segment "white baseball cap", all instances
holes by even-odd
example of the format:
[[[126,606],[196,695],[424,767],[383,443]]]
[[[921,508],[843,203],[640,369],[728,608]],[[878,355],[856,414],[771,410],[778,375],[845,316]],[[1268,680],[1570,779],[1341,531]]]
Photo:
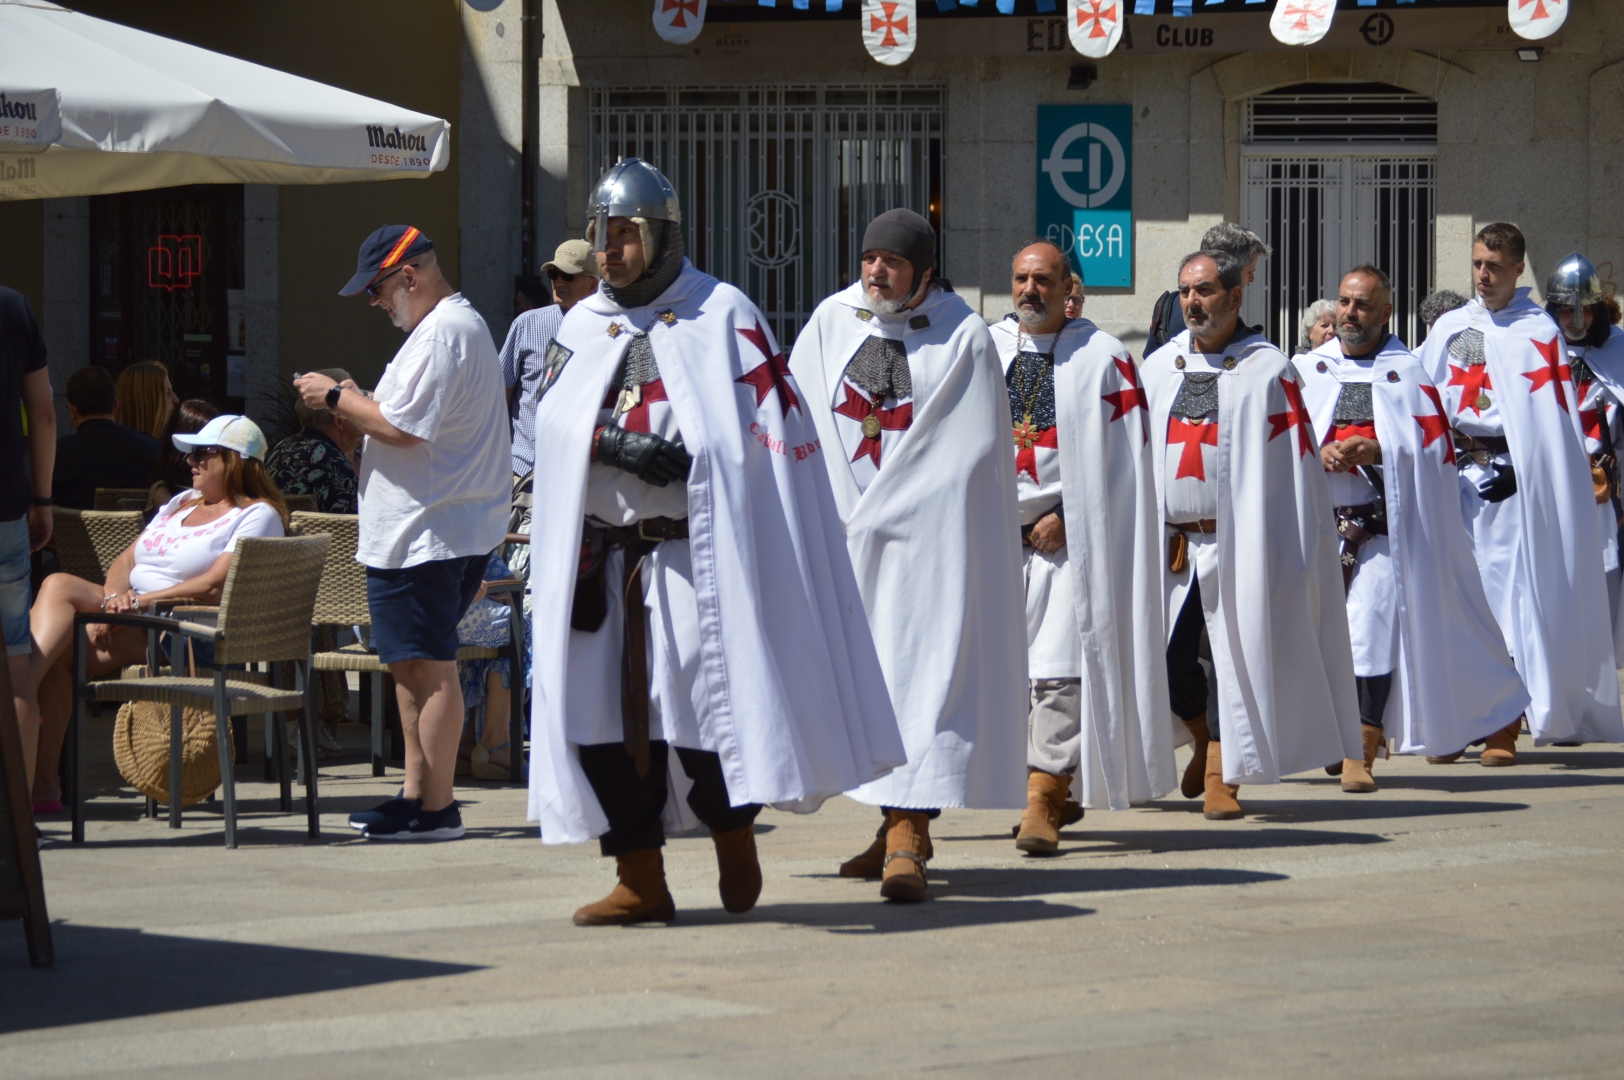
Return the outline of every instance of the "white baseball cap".
[[[196,434],[176,434],[171,437],[176,448],[185,452],[200,447],[215,446],[233,450],[241,455],[263,461],[268,448],[266,438],[257,424],[245,416],[234,414],[222,414],[212,419]]]

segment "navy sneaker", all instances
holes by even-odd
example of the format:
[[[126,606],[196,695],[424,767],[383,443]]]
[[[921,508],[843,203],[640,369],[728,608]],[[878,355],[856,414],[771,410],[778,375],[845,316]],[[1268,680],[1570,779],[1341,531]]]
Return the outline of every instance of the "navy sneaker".
[[[403,788],[401,793],[369,810],[352,813],[348,820],[350,828],[364,832],[369,826],[379,824],[413,805],[413,800],[404,799]]]
[[[369,840],[453,840],[463,837],[465,830],[460,815],[458,804],[454,801],[441,810],[432,812],[424,810],[420,800],[414,800],[404,809],[380,823],[368,825],[361,834]]]

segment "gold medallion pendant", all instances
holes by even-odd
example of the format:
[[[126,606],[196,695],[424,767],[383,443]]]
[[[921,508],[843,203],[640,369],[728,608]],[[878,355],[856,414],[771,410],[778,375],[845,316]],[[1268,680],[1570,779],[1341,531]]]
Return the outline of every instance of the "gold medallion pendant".
[[[1491,405],[1491,399],[1485,394],[1480,393],[1475,402],[1476,409],[1481,410],[1487,408]]]
[[[1038,433],[1033,427],[1029,416],[1013,429],[1013,437],[1015,446],[1019,448],[1028,449],[1035,445]]]
[[[861,426],[863,436],[868,439],[876,439],[880,437],[882,428],[878,416],[872,413],[863,419]]]

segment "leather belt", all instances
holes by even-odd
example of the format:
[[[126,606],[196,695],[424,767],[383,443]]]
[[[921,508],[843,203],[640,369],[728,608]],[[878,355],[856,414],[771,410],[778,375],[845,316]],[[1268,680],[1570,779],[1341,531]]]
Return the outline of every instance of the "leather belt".
[[[1188,545],[1187,534],[1200,534],[1211,535],[1217,532],[1218,522],[1214,519],[1201,519],[1196,521],[1177,523],[1167,523],[1169,528],[1175,531],[1169,535],[1168,552],[1168,567],[1171,573],[1182,573],[1188,564]]]
[[[1359,549],[1374,536],[1388,535],[1385,502],[1374,501],[1369,503],[1350,506],[1339,506],[1334,508],[1338,533],[1342,541],[1340,556],[1344,581],[1345,596],[1350,589],[1357,562]]]
[[[1506,437],[1499,436],[1474,437],[1456,431],[1454,437],[1457,455],[1469,457],[1479,465],[1487,465],[1493,457],[1510,452]]]
[[[647,651],[648,614],[642,600],[642,570],[646,556],[662,541],[689,538],[688,520],[657,517],[642,520],[630,526],[595,529],[588,525],[601,557],[615,547],[623,550],[622,597],[624,609],[621,667],[621,693],[623,744],[640,778],[647,775],[650,765],[649,681]],[[592,580],[584,575],[577,583],[576,613],[582,609],[582,585],[591,588]],[[596,581],[600,600],[604,585],[600,560]],[[588,629],[578,624],[572,614],[572,625],[577,629]],[[593,631],[603,622],[599,615]]]

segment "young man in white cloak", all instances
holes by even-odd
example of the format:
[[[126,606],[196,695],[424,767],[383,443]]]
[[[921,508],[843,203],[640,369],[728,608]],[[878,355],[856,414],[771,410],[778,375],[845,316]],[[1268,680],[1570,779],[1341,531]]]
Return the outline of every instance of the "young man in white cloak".
[[[1440,394],[1405,345],[1386,331],[1392,312],[1390,280],[1378,267],[1362,264],[1343,277],[1336,303],[1336,333],[1316,350],[1293,357],[1326,472],[1340,545],[1364,755],[1327,768],[1350,794],[1376,791],[1373,765],[1388,736],[1397,738],[1399,752],[1426,755],[1448,752],[1501,729],[1518,718],[1529,702],[1488,604],[1456,502],[1458,479],[1454,449]]]
[[[605,174],[588,205],[601,289],[568,312],[546,359],[538,408],[532,546],[536,696],[529,810],[546,843],[578,843],[598,835],[603,855],[616,857],[619,882],[606,898],[575,913],[580,926],[671,920],[676,911],[663,874],[663,815],[678,783],[670,757],[686,776],[686,803],[716,841],[722,903],[732,914],[750,910],[762,889],[752,823],[764,803],[806,810],[903,762],[904,755],[813,429],[794,381],[760,312],[737,290],[697,270],[684,257],[677,198],[663,175],[639,159],[626,159]]]
[[[859,282],[820,303],[798,338],[789,363],[817,429],[865,607],[907,752],[907,765],[850,793],[856,800],[881,807],[885,817],[875,844],[840,869],[845,876],[882,878],[881,896],[903,902],[924,899],[930,844],[927,824],[943,807],[1012,808],[1023,806],[1023,719],[1026,713],[1026,653],[1015,479],[1009,460],[1010,416],[997,355],[983,320],[933,272],[937,239],[927,220],[900,208],[878,216],[864,232]]]
[[[990,328],[1004,371],[1011,417],[1024,563],[1030,704],[1027,747],[1028,795],[1015,846],[1032,855],[1055,855],[1071,789],[1078,786],[1081,806],[1119,809],[1165,795],[1174,784],[1173,738],[1169,726],[1160,567],[1162,536],[1150,456],[1147,403],[1132,356],[1122,343],[1082,317],[1069,317],[1069,289],[1081,287],[1061,249],[1047,241],[1034,241],[1016,254],[1012,264],[1013,313]]]
[[[1285,775],[1362,755],[1351,649],[1330,498],[1301,386],[1289,359],[1261,336],[1239,324],[1243,267],[1224,252],[1198,252],[1184,258],[1179,271],[1179,299],[1187,328],[1145,360],[1141,373],[1149,403],[1153,466],[1168,545],[1163,577],[1169,632],[1167,663],[1172,711],[1191,729],[1204,778],[1204,815],[1213,820],[1239,818],[1238,784],[1275,784]],[[1208,678],[1196,654],[1204,625],[1215,670],[1215,716],[1209,708]]]
[[[1460,499],[1484,588],[1508,648],[1532,700],[1526,718],[1537,746],[1557,742],[1624,741],[1613,637],[1591,467],[1580,425],[1579,406],[1561,330],[1516,282],[1524,267],[1525,241],[1516,226],[1494,222],[1477,232],[1471,254],[1476,297],[1437,319],[1420,353],[1424,369],[1443,394],[1460,464]],[[1479,762],[1487,767],[1513,765],[1520,720],[1489,736]],[[1464,745],[1428,758],[1435,763],[1456,760]]]
[[[1544,304],[1563,332],[1586,449],[1589,455],[1598,522],[1602,535],[1603,555],[1614,635],[1615,661],[1624,668],[1624,633],[1619,621],[1621,610],[1619,531],[1621,511],[1617,449],[1624,430],[1619,402],[1624,401],[1624,331],[1612,323],[1599,274],[1589,260],[1575,251],[1562,259],[1548,277]]]

